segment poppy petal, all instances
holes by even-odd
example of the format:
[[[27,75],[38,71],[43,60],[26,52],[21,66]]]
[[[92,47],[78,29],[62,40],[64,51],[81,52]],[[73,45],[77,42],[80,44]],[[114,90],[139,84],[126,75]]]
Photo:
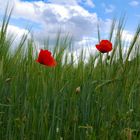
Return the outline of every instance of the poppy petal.
[[[105,53],[106,53],[112,50],[112,43],[110,41],[106,40],[101,40],[99,44],[96,45],[96,47],[100,52]]]
[[[56,62],[54,58],[53,57],[52,55],[51,57],[51,52],[50,51],[41,49],[39,55],[38,54],[38,59],[35,61],[37,62],[44,65],[51,67],[52,67],[56,66]]]

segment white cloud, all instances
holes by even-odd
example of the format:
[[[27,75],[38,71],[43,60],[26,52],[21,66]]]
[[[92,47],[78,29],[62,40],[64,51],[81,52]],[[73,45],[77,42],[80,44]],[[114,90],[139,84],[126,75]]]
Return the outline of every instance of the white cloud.
[[[129,31],[128,30],[124,30],[122,34],[122,40],[126,41],[130,43],[132,40],[134,35]]]
[[[98,52],[95,46],[89,46],[91,47],[87,46],[85,47],[81,47],[77,49],[72,51],[73,52],[68,52],[68,58],[71,63],[70,59],[71,61],[70,57],[71,59],[71,54],[73,56],[74,64],[77,64],[79,59],[80,59],[81,53],[83,53],[83,62],[88,62],[88,61],[90,57],[91,56],[95,56]]]
[[[7,30],[7,37],[9,37],[13,40],[15,40],[11,43],[14,43],[12,45],[12,49],[17,47],[19,43],[23,36],[24,35],[28,35],[27,38],[28,39],[32,38],[31,37],[31,35],[27,29],[22,28],[9,24]]]
[[[83,37],[81,40],[76,42],[75,45],[77,47],[73,48],[76,50],[80,48],[92,48],[94,46],[95,48],[95,44],[99,43],[98,42],[98,39],[94,37]]]
[[[27,29],[22,28],[9,24],[7,28],[7,33],[6,33],[8,38],[9,36],[11,38],[12,36],[12,40],[13,38],[15,42],[18,43],[19,41],[23,36],[24,35],[28,35],[28,39],[31,38],[31,35]],[[0,29],[1,31],[1,27],[0,25]]]
[[[27,18],[28,19],[34,20],[38,19],[38,15],[36,13],[34,4],[29,2],[25,2],[17,1],[15,4],[14,8],[14,12],[13,13],[15,17],[21,17],[25,19]]]
[[[109,5],[106,9],[105,7],[105,12],[108,13],[112,13],[114,11],[115,7],[113,5]]]
[[[39,36],[39,37],[44,38],[44,37],[50,35],[48,36],[54,37],[60,28],[62,33],[68,33],[72,35],[76,40],[80,40],[83,36],[83,35],[88,36],[94,35],[96,32],[96,27],[98,18],[96,13],[90,13],[80,6],[78,5],[72,5],[74,6],[68,5],[52,4],[48,4],[41,2],[34,3],[37,13],[39,13],[37,18],[36,19],[40,19],[41,20],[38,20],[42,25],[43,30],[40,31]],[[33,20],[35,20],[35,19],[34,17]],[[26,18],[28,17],[27,15]]]
[[[67,4],[61,5],[63,4],[50,3],[49,4],[42,1],[28,2],[26,1],[12,0],[9,2],[14,3],[14,8],[13,17],[16,18],[20,18],[25,19],[38,23],[42,25],[43,31],[48,32],[49,35],[53,34],[58,31],[58,29],[62,28],[63,32],[68,32],[74,35],[74,37],[79,38],[84,34],[86,35],[93,34],[93,33],[95,30],[95,28],[94,28],[97,21],[97,14],[95,13],[90,13],[85,9],[79,5],[75,3],[77,2],[77,0],[67,1]],[[92,3],[89,1],[84,1],[87,2],[88,4]],[[61,3],[63,3],[63,0],[62,0],[58,2]],[[68,5],[69,3],[73,3],[73,5]],[[52,0],[52,2],[54,1],[55,3],[55,0]],[[2,4],[2,0],[0,0],[1,2]],[[5,2],[3,1],[3,3],[7,3]],[[0,6],[0,8],[2,7],[4,6]]]
[[[21,37],[23,34],[27,34],[28,32],[28,30],[22,28],[12,25],[8,25],[8,31],[7,29],[8,33],[16,35],[17,37]]]
[[[48,2],[57,4],[68,5],[77,5],[78,1],[77,3],[77,0],[66,0],[68,1],[64,0],[48,0]]]
[[[95,7],[95,5],[92,0],[86,0],[82,1],[84,0],[78,0],[84,3],[86,5],[90,7]]]
[[[84,5],[91,7],[95,7],[95,5],[93,1],[91,0],[58,0],[60,1],[56,0],[48,0],[48,2],[57,4],[70,5],[79,5],[77,4],[82,3]]]
[[[69,8],[67,7],[71,7],[72,8],[74,6],[73,10],[79,10],[84,13],[88,11],[86,10],[79,5],[80,1],[81,2],[86,5],[91,5],[89,6],[93,7],[95,6],[93,2],[90,0],[82,1],[84,0],[67,0],[69,1],[61,0],[53,0],[47,1],[51,3],[46,3],[42,1],[33,1],[33,2],[17,0],[4,0],[6,1],[0,0],[0,5],[1,13],[3,10],[3,13],[8,2],[11,7],[14,7],[13,16],[16,18],[21,18],[30,20],[38,23],[42,21],[43,19],[44,10],[45,11],[49,9],[52,12],[56,14],[60,14],[61,15],[57,18],[62,18],[62,16],[67,16],[68,18],[69,10],[68,12]],[[80,9],[81,7],[82,11]],[[55,11],[52,11],[53,10]]]
[[[92,7],[95,7],[95,5],[92,0],[87,0],[87,4]]]
[[[36,2],[31,2],[16,0],[0,0],[0,9],[1,9],[0,13],[3,14],[4,14],[7,4],[8,2],[8,7],[10,10],[13,6],[14,9],[13,10],[12,17],[17,18],[21,18],[36,22],[39,22],[40,18],[40,15],[39,11],[36,11],[38,8],[36,4],[36,3],[40,5],[42,4],[46,4],[45,3],[40,1]]]
[[[70,0],[66,2],[66,1],[62,0],[58,1],[59,0],[51,0],[51,3],[46,3],[42,1],[31,2],[16,0],[11,0],[10,2],[14,3],[14,12],[13,14],[14,18],[18,18],[25,19],[35,22],[41,25],[41,29],[39,30],[34,32],[34,35],[37,41],[42,41],[49,36],[50,40],[50,42],[53,42],[59,30],[61,29],[61,35],[65,35],[68,33],[73,36],[75,42],[75,50],[80,48],[82,45],[82,47],[86,47],[87,46],[91,48],[94,46],[94,50],[95,49],[95,45],[97,42],[97,23],[99,18],[98,17],[96,13],[90,13],[85,9],[79,5],[78,6],[78,2],[80,2],[83,0]],[[104,39],[108,39],[108,35],[110,27],[112,20],[108,19],[104,20],[100,19],[100,26],[101,38]],[[17,28],[12,26],[13,27],[10,27],[13,32],[19,33],[19,37],[25,31],[18,27]],[[89,5],[93,6],[94,4],[93,2],[91,5],[92,0],[86,0],[88,1],[83,1]],[[0,0],[0,4],[5,3],[6,6],[6,1]],[[3,8],[3,5],[0,5],[0,8]],[[129,38],[132,36],[128,35],[126,36]],[[129,33],[127,32],[126,31],[125,35]],[[109,13],[109,8],[108,11]]]
[[[50,40],[50,42],[54,42],[54,41],[59,30],[61,29],[61,34],[62,36],[67,34],[68,33],[73,36],[76,45],[75,46],[75,50],[83,46],[85,47],[86,44],[90,44],[91,47],[95,41],[96,40],[90,36],[95,36],[97,31],[97,24],[98,18],[96,13],[90,13],[85,9],[78,4],[83,0],[75,0],[67,1],[67,2],[63,0],[58,1],[54,0],[51,0],[51,3],[46,3],[42,1],[37,1],[31,2],[16,0],[11,0],[9,5],[12,7],[14,5],[14,9],[12,17],[19,19],[19,18],[23,20],[25,19],[29,21],[35,22],[39,24],[41,24],[41,29],[37,31],[33,32],[37,43],[40,42],[40,47],[45,38],[49,36]],[[18,34],[15,42],[20,39],[24,31],[25,30],[18,27],[10,25],[8,30],[14,32],[14,35]],[[2,1],[4,0],[0,0],[0,2],[1,14],[3,10],[3,14],[8,0]],[[83,2],[85,3],[83,4],[93,7],[95,6],[93,2],[90,0],[88,0]]]
[[[129,2],[129,5],[132,6],[138,6],[139,4],[140,3],[136,0],[131,0],[133,1]]]
[[[111,4],[108,5],[104,3],[102,3],[102,7],[105,9],[105,13],[111,13],[115,10],[115,6]]]

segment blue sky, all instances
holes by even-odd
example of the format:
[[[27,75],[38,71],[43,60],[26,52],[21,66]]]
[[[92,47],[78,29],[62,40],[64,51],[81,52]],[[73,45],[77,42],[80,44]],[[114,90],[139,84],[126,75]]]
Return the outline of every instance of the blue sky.
[[[126,13],[126,27],[124,33],[124,37],[130,39],[135,31],[137,26],[140,21],[140,1],[138,0],[81,0],[27,0],[10,0],[10,5],[15,7],[13,13],[10,23],[10,28],[14,31],[19,32],[25,30],[26,32],[26,27],[32,26],[32,31],[35,35],[38,40],[42,40],[48,36],[53,40],[56,34],[61,27],[63,35],[68,32],[73,35],[77,44],[83,44],[86,40],[90,40],[91,44],[97,42],[97,30],[96,26],[98,21],[100,21],[101,30],[105,38],[107,36],[112,19],[115,17],[119,18],[122,14]],[[0,0],[0,9],[1,7],[0,16],[1,21],[3,16],[5,7],[8,0]]]

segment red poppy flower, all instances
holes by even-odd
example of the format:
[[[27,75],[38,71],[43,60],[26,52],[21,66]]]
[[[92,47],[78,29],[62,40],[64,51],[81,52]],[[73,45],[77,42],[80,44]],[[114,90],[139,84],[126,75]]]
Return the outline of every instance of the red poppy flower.
[[[41,49],[37,60],[35,61],[37,62],[44,65],[51,67],[52,67],[56,66],[56,62],[52,55],[51,56],[51,52],[47,50],[43,50]]]
[[[110,52],[112,49],[112,43],[110,41],[106,40],[102,40],[99,44],[96,45],[96,47],[100,52],[105,53]]]

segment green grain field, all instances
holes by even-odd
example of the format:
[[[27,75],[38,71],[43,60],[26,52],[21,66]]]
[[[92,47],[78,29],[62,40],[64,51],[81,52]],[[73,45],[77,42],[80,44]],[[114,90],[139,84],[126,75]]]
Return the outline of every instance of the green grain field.
[[[107,39],[111,41],[113,45],[113,50],[108,54],[103,54],[97,51],[96,55],[91,55],[88,62],[84,63],[84,53],[83,51],[75,64],[74,54],[69,55],[68,51],[72,45],[71,37],[67,36],[62,38],[60,33],[56,38],[54,49],[50,49],[49,40],[45,39],[44,48],[52,51],[53,55],[57,62],[57,66],[53,68],[47,67],[35,62],[38,55],[34,39],[28,39],[26,34],[24,35],[14,51],[12,53],[11,50],[14,38],[7,36],[7,29],[11,14],[6,13],[2,21],[2,25],[0,31],[0,140],[140,140],[140,43],[139,39],[140,29],[140,25],[138,25],[134,36],[129,45],[122,40],[122,34],[124,27],[124,18],[117,20],[113,20],[109,35]],[[98,27],[98,34],[97,34],[99,41],[102,39],[100,31]],[[123,52],[124,44],[127,51]]]

